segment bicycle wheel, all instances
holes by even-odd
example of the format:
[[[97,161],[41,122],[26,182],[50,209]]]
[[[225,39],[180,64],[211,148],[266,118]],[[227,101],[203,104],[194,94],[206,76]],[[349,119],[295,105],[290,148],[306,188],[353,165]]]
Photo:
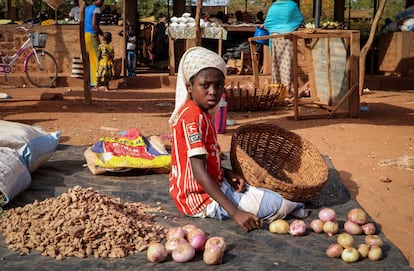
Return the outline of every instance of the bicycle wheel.
[[[36,49],[36,54],[32,53],[26,60],[24,66],[26,75],[31,84],[37,87],[54,87],[57,79],[58,72],[57,63],[53,56],[48,52],[42,49]]]

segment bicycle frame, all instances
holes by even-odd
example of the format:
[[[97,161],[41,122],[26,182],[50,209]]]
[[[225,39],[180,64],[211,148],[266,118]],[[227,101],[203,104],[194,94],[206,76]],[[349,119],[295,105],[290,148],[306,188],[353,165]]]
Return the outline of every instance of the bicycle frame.
[[[21,55],[28,49],[30,49],[30,51],[26,56],[24,61],[23,64],[24,71],[26,71],[26,65],[25,65],[27,61],[32,54],[35,54],[37,63],[41,65],[35,49],[30,38],[30,33],[27,37],[27,40],[20,47],[12,56],[2,56],[3,63],[8,65],[12,66]],[[4,59],[7,59],[6,63],[4,63]]]

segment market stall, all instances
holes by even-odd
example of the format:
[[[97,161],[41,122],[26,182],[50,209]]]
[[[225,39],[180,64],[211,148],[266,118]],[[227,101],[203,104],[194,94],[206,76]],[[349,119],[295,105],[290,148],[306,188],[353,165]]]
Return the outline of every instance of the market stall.
[[[282,35],[272,35],[263,37],[249,38],[252,54],[254,78],[255,86],[260,88],[257,54],[255,52],[254,42],[261,39],[272,39],[281,37],[292,40],[293,44],[293,89],[294,119],[297,120],[305,118],[326,117],[332,117],[336,115],[340,115],[350,117],[357,117],[360,109],[360,99],[358,90],[359,86],[358,77],[358,62],[360,50],[360,44],[359,31],[351,30],[314,30],[308,30],[298,31]],[[309,97],[304,98],[300,97],[298,75],[300,70],[299,63],[301,59],[307,70],[305,86],[309,89],[310,93]],[[307,116],[300,114],[299,107],[313,105],[325,109],[326,113],[319,115]]]
[[[176,59],[175,48],[175,42],[177,39],[181,39],[185,40],[185,48],[187,49],[195,46],[196,28],[195,26],[172,26],[170,25],[167,29],[168,36],[169,40],[169,71],[170,75],[175,75],[175,63]],[[214,39],[218,41],[218,54],[222,56],[222,46],[223,40],[227,40],[227,31],[223,27],[217,26],[207,27],[201,28],[201,32],[202,38],[209,39]]]

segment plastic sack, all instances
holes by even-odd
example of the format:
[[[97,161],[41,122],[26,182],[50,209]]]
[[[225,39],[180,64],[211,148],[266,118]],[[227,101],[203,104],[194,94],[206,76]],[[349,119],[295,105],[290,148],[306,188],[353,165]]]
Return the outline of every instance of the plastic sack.
[[[158,137],[151,137],[152,141],[143,136],[137,128],[132,128],[124,132],[122,136],[114,138],[108,137],[102,138],[84,153],[90,170],[95,174],[101,174],[109,170],[121,170],[137,168],[144,169],[170,168],[171,164],[171,156],[165,149]]]
[[[29,187],[31,183],[31,176],[27,168],[21,161],[19,158],[19,155],[17,151],[13,149],[5,147],[0,147],[0,206],[4,206],[6,204],[20,193]]]
[[[258,27],[257,26],[254,34],[254,37],[268,36],[269,34],[269,32],[265,29]],[[256,40],[255,42],[259,44],[267,45],[268,47],[269,43],[269,39],[265,39],[267,40]]]
[[[30,173],[34,172],[41,165],[48,160],[55,150],[59,142],[60,136],[60,132],[53,132],[49,133],[44,131],[39,127],[32,126],[20,123],[8,121],[0,120],[0,146],[12,148],[18,152],[20,160],[26,165]]]

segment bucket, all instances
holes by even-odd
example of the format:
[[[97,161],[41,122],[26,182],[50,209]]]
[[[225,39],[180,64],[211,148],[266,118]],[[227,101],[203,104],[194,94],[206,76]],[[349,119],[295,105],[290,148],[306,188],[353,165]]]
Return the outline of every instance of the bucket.
[[[78,78],[83,78],[84,73],[83,72],[83,63],[81,58],[79,57],[74,57],[72,63],[72,72],[71,77]]]
[[[213,119],[214,126],[216,131],[218,134],[222,134],[225,133],[226,129],[227,111],[227,103],[225,99],[225,94],[223,94],[220,100],[219,105],[218,111],[217,111],[215,116]]]
[[[254,34],[254,37],[268,36],[269,34],[270,33],[266,30],[262,28],[258,27],[257,26]],[[267,39],[265,40],[256,40],[255,42],[259,44],[267,45],[268,47],[269,43],[269,40]]]

